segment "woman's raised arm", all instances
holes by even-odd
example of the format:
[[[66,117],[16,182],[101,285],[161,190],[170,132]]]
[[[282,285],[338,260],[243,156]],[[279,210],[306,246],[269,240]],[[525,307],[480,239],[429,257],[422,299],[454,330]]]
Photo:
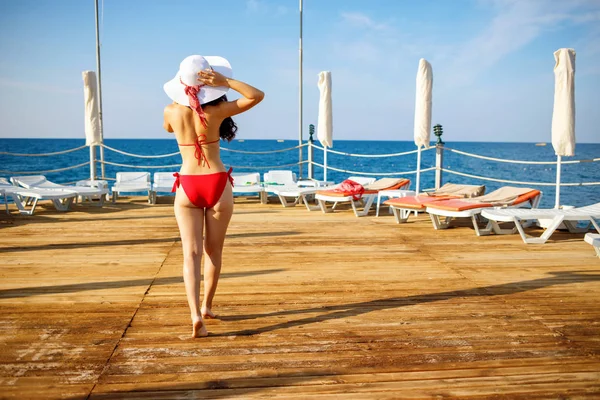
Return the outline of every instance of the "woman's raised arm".
[[[218,113],[225,117],[229,117],[246,111],[258,104],[264,97],[264,93],[260,90],[248,84],[231,78],[227,78],[221,74],[213,70],[208,70],[199,72],[199,81],[210,86],[221,86],[228,87],[240,93],[243,97],[234,101],[220,103],[218,106]]]

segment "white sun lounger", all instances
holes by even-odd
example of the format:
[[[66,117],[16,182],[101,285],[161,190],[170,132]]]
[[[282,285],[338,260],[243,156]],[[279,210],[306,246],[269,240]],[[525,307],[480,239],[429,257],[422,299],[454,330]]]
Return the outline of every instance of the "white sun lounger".
[[[309,211],[315,211],[320,209],[320,205],[311,205],[311,199],[318,190],[324,190],[335,187],[332,182],[327,181],[307,180],[301,180],[293,184],[288,183],[283,185],[270,187],[271,192],[278,196],[283,207],[294,207],[299,204],[304,204]]]
[[[600,257],[600,233],[592,234],[594,233],[587,233],[584,238],[585,242],[586,242],[593,246],[595,250],[598,257]]]
[[[59,184],[49,181],[44,175],[31,175],[29,176],[17,176],[11,177],[11,181],[16,185],[29,189],[64,190],[77,193],[78,197],[81,197],[82,202],[87,200],[92,204],[99,206],[103,205],[105,196],[108,192],[108,188],[104,187],[80,186],[81,185],[73,186]],[[94,203],[92,199],[97,199],[99,202]]]
[[[10,197],[17,207],[20,213],[26,215],[33,215],[39,201],[46,200],[50,200],[58,211],[67,211],[77,195],[75,191],[61,190],[39,189],[28,189],[11,185],[5,178],[0,178],[0,189],[2,190],[5,202],[6,212],[9,213],[8,204],[8,197]],[[30,209],[26,208],[29,205]]]
[[[249,194],[258,193],[261,203],[265,202],[264,189],[260,182],[260,173],[232,173],[233,183],[233,195]]]
[[[264,182],[266,186],[273,185],[287,185],[292,186],[296,185],[297,179],[296,174],[289,170],[271,170],[264,174]]]
[[[157,193],[171,193],[176,179],[172,172],[154,172],[153,182],[151,186],[150,201],[151,204],[156,204],[157,198]]]
[[[515,208],[526,207],[537,208],[541,199],[542,192],[534,189],[509,187],[507,186],[496,190],[486,195],[467,199],[452,199],[436,201],[428,204],[426,210],[429,214],[435,230],[446,229],[450,226],[451,221],[457,218],[471,218],[477,236],[489,235],[493,231],[497,234],[512,234],[516,232],[514,229],[507,230],[503,230],[489,221],[483,229],[479,228],[478,223],[478,218],[484,210],[496,207],[508,207]],[[443,221],[441,217],[445,217]]]
[[[318,190],[328,189],[330,187],[324,186],[305,186],[301,183],[296,186],[285,186],[273,188],[271,192],[278,196],[283,207],[293,207],[299,204],[304,204],[308,211],[313,211],[320,210],[320,206],[312,204],[309,198],[316,194]]]
[[[435,201],[451,199],[452,198],[470,198],[483,195],[485,191],[485,185],[471,185],[446,183],[439,189],[435,191],[391,199],[384,202],[384,205],[388,205],[392,211],[398,224],[407,222],[412,212],[425,212],[428,204]]]
[[[333,193],[329,194],[327,193],[339,186],[337,185],[319,193],[323,189],[319,189],[315,196],[320,208],[323,213],[333,212],[339,203],[344,202],[350,202],[351,205],[354,212],[357,217],[366,216],[371,208],[377,196],[377,192],[363,194],[359,200],[354,200],[354,195],[344,196],[336,195]],[[376,178],[370,177],[355,176],[347,178],[366,187],[364,188],[369,190],[369,185],[376,183]],[[326,207],[328,202],[334,203],[330,208]],[[362,206],[362,210],[358,209]]]
[[[273,194],[277,195],[276,191],[277,192],[281,190],[290,190],[297,189],[298,187],[296,174],[289,170],[271,170],[264,174],[263,178],[264,196],[265,204],[269,194]]]
[[[112,196],[113,202],[116,202],[120,193],[143,192],[147,193],[148,197],[148,202],[151,203],[152,193],[151,195],[150,172],[118,172],[116,175],[116,181],[112,188]]]
[[[0,198],[1,196],[3,200],[5,205],[5,210],[7,214],[10,214],[8,206],[8,200],[7,198],[5,189],[1,188],[0,189]]]
[[[600,202],[587,206],[569,209],[490,209],[482,211],[482,216],[488,219],[496,226],[499,221],[504,222],[514,222],[517,229],[525,243],[530,244],[544,244],[560,225],[562,222],[572,232],[583,232],[589,230],[589,225],[593,225],[597,232],[600,232],[600,226],[596,220],[600,220]],[[523,221],[541,219],[551,219],[551,222],[540,237],[527,237],[522,224]],[[577,228],[577,221],[584,221],[588,223],[588,226],[584,228]]]

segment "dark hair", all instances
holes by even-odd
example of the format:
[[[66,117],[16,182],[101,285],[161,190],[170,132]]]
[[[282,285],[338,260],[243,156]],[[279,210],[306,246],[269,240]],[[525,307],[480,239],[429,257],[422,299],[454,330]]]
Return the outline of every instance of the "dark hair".
[[[220,138],[226,140],[230,142],[235,138],[238,128],[237,126],[231,117],[226,117],[222,122],[220,126],[219,131]],[[224,95],[214,100],[203,104],[202,105],[203,108],[216,105],[222,102],[228,101],[226,95]]]

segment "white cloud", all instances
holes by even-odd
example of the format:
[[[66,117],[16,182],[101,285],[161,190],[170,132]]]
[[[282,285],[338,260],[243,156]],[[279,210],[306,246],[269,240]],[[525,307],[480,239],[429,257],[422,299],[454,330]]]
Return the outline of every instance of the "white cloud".
[[[246,9],[249,11],[254,12],[259,11],[259,10],[261,7],[261,2],[258,0],[247,0],[246,3]]]
[[[343,21],[349,25],[358,28],[362,28],[371,29],[377,31],[386,31],[391,29],[390,24],[375,21],[371,18],[363,13],[357,12],[345,12],[341,14],[341,16]]]
[[[468,42],[454,45],[455,51],[444,69],[445,75],[452,80],[452,86],[460,86],[467,85],[476,80],[477,76],[498,63],[508,55],[522,48],[547,31],[559,29],[566,23],[581,24],[596,21],[600,15],[600,11],[592,12],[588,9],[578,9],[577,6],[584,3],[580,1],[564,2],[560,1],[552,2],[504,0],[494,0],[490,2],[495,6],[497,12],[485,29]],[[600,3],[595,3],[596,9]]]

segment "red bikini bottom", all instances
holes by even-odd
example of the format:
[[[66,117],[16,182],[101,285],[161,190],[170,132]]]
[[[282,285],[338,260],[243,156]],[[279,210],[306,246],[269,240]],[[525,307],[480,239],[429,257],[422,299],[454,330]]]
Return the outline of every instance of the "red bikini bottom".
[[[231,167],[228,172],[222,172],[210,174],[196,175],[181,175],[178,173],[174,173],[176,180],[173,186],[172,192],[176,192],[177,188],[181,185],[190,201],[197,207],[202,208],[210,208],[214,207],[221,197],[228,181],[233,185],[233,179],[231,175],[232,169]]]

